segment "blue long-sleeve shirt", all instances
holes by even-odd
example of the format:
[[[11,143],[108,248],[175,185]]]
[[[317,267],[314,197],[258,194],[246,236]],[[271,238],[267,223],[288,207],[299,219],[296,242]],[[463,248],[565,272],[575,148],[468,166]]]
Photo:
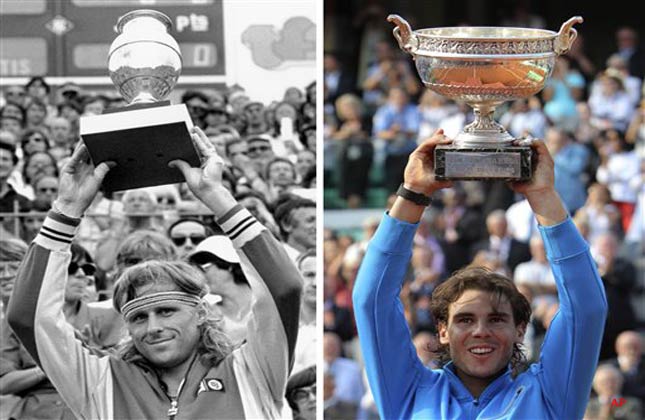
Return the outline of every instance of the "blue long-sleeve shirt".
[[[381,416],[387,419],[413,418],[434,419],[581,419],[589,396],[593,376],[597,363],[607,308],[603,287],[587,245],[570,219],[553,226],[539,227],[557,284],[560,307],[550,326],[542,348],[539,361],[513,379],[509,370],[491,382],[478,398],[474,398],[457,376],[451,362],[442,369],[431,370],[424,367],[416,355],[399,296],[403,279],[411,254],[412,242],[417,226],[385,215],[369,247],[359,272],[353,296],[357,326],[369,383]]]

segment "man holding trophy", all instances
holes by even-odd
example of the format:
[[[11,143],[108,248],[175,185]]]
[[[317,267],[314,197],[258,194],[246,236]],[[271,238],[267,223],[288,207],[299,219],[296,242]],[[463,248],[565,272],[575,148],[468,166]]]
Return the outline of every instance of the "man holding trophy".
[[[370,387],[382,418],[462,419],[505,418],[583,418],[597,361],[607,312],[607,303],[602,282],[587,244],[575,227],[554,187],[554,162],[542,140],[512,139],[504,129],[492,120],[492,108],[513,90],[537,92],[549,73],[556,52],[571,39],[573,19],[563,26],[564,37],[556,41],[555,34],[546,40],[499,39],[514,34],[502,28],[437,28],[412,32],[399,16],[389,16],[398,25],[394,32],[403,50],[420,52],[414,59],[426,87],[455,95],[464,94],[481,111],[477,120],[454,140],[446,139],[441,129],[411,152],[394,205],[385,215],[369,245],[355,284],[353,298],[356,322]],[[439,343],[440,369],[428,369],[420,362],[412,342],[399,295],[412,252],[413,240],[422,215],[435,191],[451,186],[452,179],[505,179],[512,190],[525,196],[539,224],[539,229],[557,285],[560,307],[550,326],[537,363],[527,366],[521,347],[531,314],[530,304],[509,278],[483,268],[472,267],[459,270],[435,289],[431,299],[431,312],[437,323]],[[514,78],[505,81],[490,79],[509,68],[505,54],[511,54],[515,69],[529,69],[531,76],[526,84]],[[516,43],[512,53],[499,46],[492,48],[490,43]],[[482,44],[487,52],[476,57]]]
[[[434,290],[432,297],[432,313],[437,322],[444,368],[432,371],[423,366],[412,343],[399,294],[412,251],[413,239],[421,217],[434,192],[451,185],[450,181],[437,181],[434,171],[434,154],[437,147],[451,145],[440,130],[411,153],[404,175],[404,183],[392,208],[384,217],[368,248],[356,281],[353,297],[357,327],[369,382],[382,418],[454,419],[459,418],[582,418],[587,402],[598,357],[607,311],[604,289],[588,246],[577,230],[555,190],[553,161],[543,141],[529,141],[537,160],[531,181],[511,183],[512,189],[526,197],[536,217],[558,288],[560,310],[553,320],[543,346],[539,363],[526,367],[520,346],[531,314],[530,304],[509,278],[481,268],[467,268],[457,272]]]
[[[231,418],[280,418],[288,375],[292,364],[298,329],[302,281],[299,273],[279,243],[249,212],[240,206],[222,183],[223,162],[202,131],[195,127],[192,138],[204,162],[200,167],[193,167],[179,159],[169,164],[180,171],[192,192],[212,211],[218,223],[233,242],[254,296],[246,341],[234,349],[204,299],[208,292],[204,273],[184,262],[150,261],[140,263],[125,270],[115,285],[114,306],[122,315],[132,341],[117,355],[101,355],[83,345],[63,316],[64,286],[68,276],[71,243],[83,215],[93,200],[113,162],[92,165],[86,145],[79,145],[60,175],[59,194],[38,235],[32,244],[17,274],[14,292],[8,306],[7,317],[9,324],[77,417],[87,419]]]

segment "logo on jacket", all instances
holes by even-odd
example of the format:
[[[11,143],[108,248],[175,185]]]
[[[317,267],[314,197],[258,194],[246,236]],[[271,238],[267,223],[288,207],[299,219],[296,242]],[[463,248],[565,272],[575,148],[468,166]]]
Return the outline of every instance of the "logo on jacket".
[[[220,379],[214,378],[206,378],[201,381],[197,394],[198,395],[203,392],[216,391],[225,392],[223,383]]]

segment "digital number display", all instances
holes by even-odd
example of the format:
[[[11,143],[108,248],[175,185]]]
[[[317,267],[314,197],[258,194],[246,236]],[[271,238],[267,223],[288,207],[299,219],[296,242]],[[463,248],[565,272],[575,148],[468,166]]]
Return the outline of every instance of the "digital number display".
[[[217,48],[215,44],[211,43],[180,43],[179,46],[182,54],[183,68],[201,68],[214,67],[217,63]],[[73,63],[76,68],[81,69],[104,69],[107,73],[107,60],[110,44],[77,44],[73,50]]]
[[[40,74],[47,74],[48,70],[47,61],[48,53],[46,40],[42,38],[0,38],[0,49],[2,52],[0,59],[0,73],[3,77],[18,76],[26,76]]]

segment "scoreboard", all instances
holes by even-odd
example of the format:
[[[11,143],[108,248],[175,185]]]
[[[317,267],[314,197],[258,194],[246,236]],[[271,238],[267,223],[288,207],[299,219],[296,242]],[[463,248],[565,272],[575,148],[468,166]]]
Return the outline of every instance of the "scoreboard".
[[[68,78],[79,84],[110,84],[107,68],[107,56],[110,45],[117,35],[115,28],[118,18],[128,12],[137,9],[155,9],[168,15],[173,24],[170,33],[179,43],[183,61],[180,82],[223,82],[226,70],[222,0],[0,0],[0,85],[13,84],[32,76],[46,76],[50,79],[64,80]]]

